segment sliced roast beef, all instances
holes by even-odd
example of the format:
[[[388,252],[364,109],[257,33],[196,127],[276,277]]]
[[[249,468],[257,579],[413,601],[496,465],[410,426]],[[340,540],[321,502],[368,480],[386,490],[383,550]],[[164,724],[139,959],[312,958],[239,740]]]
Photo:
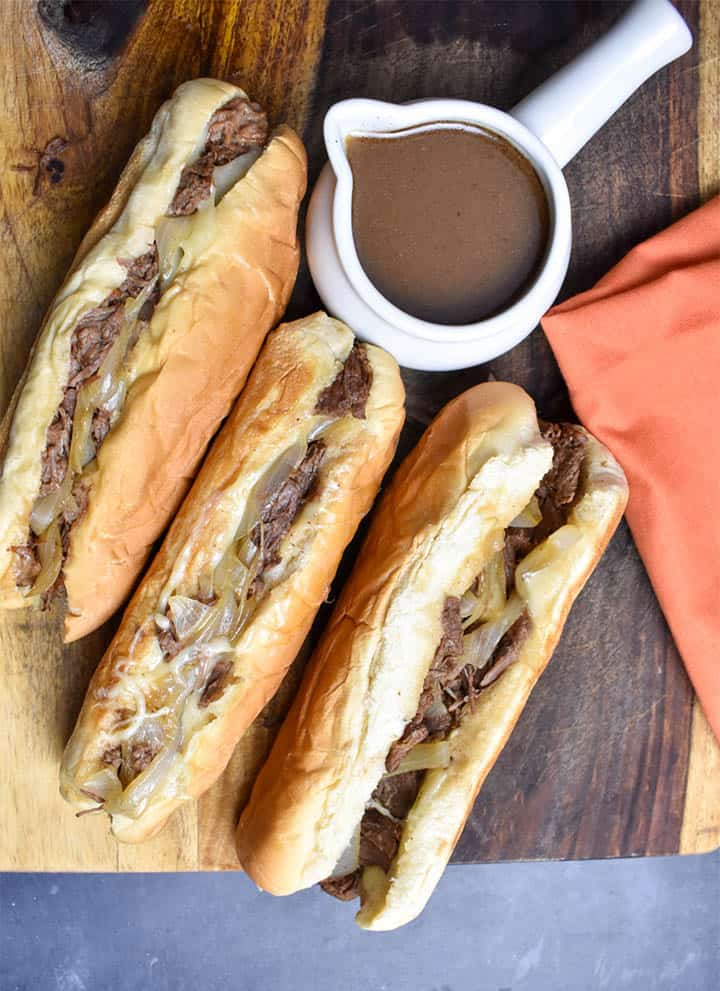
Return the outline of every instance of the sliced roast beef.
[[[362,821],[360,843],[360,862],[362,866],[377,865],[387,872],[397,852],[402,831],[402,823],[390,818],[374,808],[369,808],[365,813]]]
[[[279,550],[282,541],[289,531],[303,504],[308,499],[326,453],[326,448],[323,440],[317,440],[309,444],[304,458],[285,480],[268,496],[261,510],[261,520],[253,529],[251,536],[254,543],[261,548],[262,555],[257,574],[251,586],[250,594],[257,596],[261,593],[263,587],[262,580],[263,572],[270,566],[278,563],[280,559]]]
[[[172,202],[167,212],[170,217],[185,216],[195,213],[200,203],[211,194],[212,182],[212,174],[215,166],[211,154],[205,154],[196,161],[184,167]]]
[[[492,657],[490,665],[480,672],[481,677],[478,686],[478,691],[488,686],[494,681],[512,664],[518,659],[521,649],[531,633],[532,627],[532,622],[528,612],[526,609],[508,630],[500,641]]]
[[[56,490],[63,482],[67,468],[78,388],[96,373],[118,335],[122,326],[124,304],[128,298],[135,298],[152,282],[157,279],[158,269],[157,251],[154,245],[151,249],[131,262],[123,262],[127,275],[119,287],[111,292],[101,304],[84,314],[73,331],[68,381],[61,404],[47,431],[45,449],[42,455],[40,496],[44,496]]]
[[[16,545],[11,548],[15,556],[15,577],[16,585],[20,588],[32,586],[41,570],[41,565],[37,555],[37,542],[35,536],[31,532],[29,541],[23,545]]]
[[[259,105],[250,102],[244,97],[236,97],[215,111],[209,122],[205,147],[198,159],[184,167],[173,199],[167,212],[170,217],[191,215],[197,210],[201,202],[210,195],[212,186],[213,168],[224,165],[255,148],[262,148],[266,144],[268,135],[268,124],[266,115]]]
[[[444,681],[453,680],[462,666],[461,662],[463,651],[463,630],[460,612],[460,598],[446,597],[442,614],[442,634],[431,665],[425,679],[416,714],[407,725],[403,734],[392,746],[386,760],[386,767],[389,772],[395,771],[412,748],[432,735],[446,733],[451,727],[452,721],[442,701],[439,689]]]
[[[320,393],[315,409],[317,413],[322,413],[337,417],[350,413],[358,419],[364,419],[367,401],[372,384],[373,374],[364,344],[355,343],[341,370],[331,384]]]
[[[83,315],[74,332],[71,347],[71,372],[68,385],[76,388],[96,373],[122,328],[125,301],[131,298],[137,298],[146,287],[158,278],[158,259],[156,245],[132,261],[120,261],[128,274],[119,287],[111,292],[101,304]]]
[[[565,523],[568,509],[576,498],[580,480],[581,468],[587,444],[587,436],[577,425],[565,423],[549,423],[540,421],[541,435],[553,445],[553,462],[550,470],[543,479],[537,493],[537,497],[543,517],[541,524],[536,528],[539,541]]]
[[[122,752],[120,744],[108,749],[104,752],[101,758],[102,763],[115,769],[115,770],[119,770],[122,762]]]
[[[177,655],[182,648],[180,643],[176,636],[172,622],[170,622],[170,627],[160,632],[157,639],[164,656],[164,661],[169,661]]]
[[[373,793],[373,799],[380,805],[387,809],[393,817],[403,819],[407,816],[415,801],[422,781],[423,774],[420,770],[384,776]]]
[[[41,458],[41,483],[39,492],[40,498],[58,489],[64,479],[67,467],[72,431],[72,419],[74,414],[76,402],[76,390],[72,388],[66,388],[60,405],[46,433],[46,445]]]
[[[107,409],[99,408],[94,411],[91,426],[91,435],[96,448],[99,448],[109,431],[111,423],[111,414]]]
[[[506,586],[506,594],[509,595],[514,587],[515,571],[518,563],[530,552],[537,542],[534,536],[534,529],[530,528],[509,527],[505,532],[505,539],[503,551]]]
[[[360,885],[362,873],[362,868],[358,868],[352,873],[342,876],[334,878],[328,878],[320,882],[320,887],[328,894],[342,901],[350,901],[360,896]]]
[[[245,97],[240,96],[234,98],[214,112],[209,123],[205,151],[212,153],[214,164],[218,166],[224,165],[255,148],[264,146],[268,136],[268,125],[267,116],[259,104],[251,102]]]
[[[346,901],[359,897],[362,867],[376,865],[387,871],[397,852],[402,830],[402,821],[406,818],[416,799],[423,777],[423,772],[408,772],[383,777],[371,797],[376,806],[367,809],[362,819],[360,836],[359,867],[352,873],[339,877],[326,879],[320,883],[325,892],[340,900]],[[385,809],[389,815],[384,814],[380,809]]]
[[[151,763],[159,751],[159,745],[136,741],[131,745],[127,765],[128,776],[132,779],[144,771]]]
[[[221,697],[225,689],[228,678],[233,666],[232,661],[227,658],[217,662],[214,666],[198,702],[199,708],[204,708]]]

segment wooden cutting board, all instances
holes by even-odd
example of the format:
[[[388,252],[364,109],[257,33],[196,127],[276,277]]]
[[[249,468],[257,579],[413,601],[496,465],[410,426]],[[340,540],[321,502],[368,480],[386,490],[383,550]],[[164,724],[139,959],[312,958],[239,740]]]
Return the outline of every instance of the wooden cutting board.
[[[128,0],[118,3],[66,0],[6,0],[0,6],[0,29],[6,45],[2,65],[2,240],[0,244],[0,401],[4,407],[21,373],[37,328],[90,220],[107,198],[134,144],[142,136],[161,101],[184,79],[212,74],[240,84],[278,120],[287,120],[305,135],[314,180],[323,161],[321,126],[326,107],[340,98],[363,95],[402,101],[431,95],[475,98],[506,109],[603,32],[627,4],[612,2],[331,2],[320,0]],[[720,755],[693,694],[627,529],[623,525],[570,616],[560,647],[476,804],[453,859],[463,862],[548,858],[571,859],[704,851],[720,845]],[[141,847],[120,847],[111,839],[102,817],[75,818],[57,794],[57,765],[89,677],[113,631],[113,623],[73,647],[62,648],[57,614],[15,613],[0,615],[0,868],[16,870],[154,870],[235,868],[231,831],[254,770],[264,757],[302,668],[301,657],[281,692],[239,747],[224,777],[200,802],[183,810],[157,839]],[[714,0],[679,3],[696,37],[695,49],[646,84],[566,169],[574,210],[574,253],[563,296],[588,287],[631,247],[717,191],[720,180],[718,144],[720,5]],[[399,453],[407,453],[437,410],[450,398],[491,374],[526,386],[547,419],[571,416],[565,387],[540,330],[491,365],[450,374],[405,373],[409,414]],[[318,308],[319,302],[304,266],[288,314],[294,318]]]

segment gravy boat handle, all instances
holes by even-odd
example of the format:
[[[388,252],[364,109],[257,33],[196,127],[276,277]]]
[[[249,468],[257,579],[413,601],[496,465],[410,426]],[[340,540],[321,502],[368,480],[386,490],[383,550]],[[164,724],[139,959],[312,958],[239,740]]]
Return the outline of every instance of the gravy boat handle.
[[[684,53],[692,46],[693,38],[685,21],[669,0],[637,0],[607,33],[509,111],[547,146],[562,169],[639,86],[659,69]]]

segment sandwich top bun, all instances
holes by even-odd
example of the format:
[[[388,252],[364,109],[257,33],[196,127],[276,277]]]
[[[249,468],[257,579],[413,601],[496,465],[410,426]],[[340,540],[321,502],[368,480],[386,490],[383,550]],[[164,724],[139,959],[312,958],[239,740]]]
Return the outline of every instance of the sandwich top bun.
[[[209,119],[223,105],[246,94],[232,84],[201,78],[182,85],[156,115],[149,133],[138,145],[112,197],[82,242],[69,274],[52,305],[0,431],[0,449],[4,457],[0,491],[0,605],[10,608],[28,605],[27,588],[18,588],[13,548],[28,541],[28,521],[41,485],[41,460],[49,426],[63,398],[69,374],[73,332],[84,314],[104,301],[127,278],[127,261],[141,256],[157,241],[164,284],[152,316],[127,354],[122,371],[127,391],[119,416],[82,477],[87,487],[87,507],[72,528],[64,572],[68,603],[65,639],[76,640],[104,622],[127,596],[151,548],[183,496],[208,443],[241,387],[267,332],[281,316],[294,282],[298,263],[297,212],[306,184],[306,160],[302,143],[291,129],[282,125],[271,134],[262,152],[238,156],[229,187],[213,206],[167,223],[167,213],[186,165],[195,161],[204,147]]]
[[[552,446],[541,437],[532,400],[522,389],[506,383],[489,383],[470,390],[446,406],[399,469],[374,518],[354,570],[343,591],[295,701],[259,777],[237,828],[237,850],[244,869],[259,886],[275,894],[288,894],[329,877],[350,842],[376,784],[383,775],[389,749],[415,713],[423,683],[442,635],[441,616],[446,596],[462,596],[484,564],[502,543],[503,531],[528,502],[552,463]]]

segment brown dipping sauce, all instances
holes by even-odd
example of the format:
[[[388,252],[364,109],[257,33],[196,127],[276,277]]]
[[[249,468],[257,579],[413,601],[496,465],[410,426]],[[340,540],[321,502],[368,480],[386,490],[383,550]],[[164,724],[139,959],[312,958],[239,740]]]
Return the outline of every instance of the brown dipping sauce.
[[[357,254],[366,275],[383,296],[405,312],[426,321],[450,325],[471,323],[493,316],[521,297],[533,282],[542,265],[549,236],[549,209],[543,186],[531,163],[504,139],[491,132],[470,126],[457,127],[449,124],[414,133],[401,132],[381,137],[350,137],[346,148],[354,179],[352,222]]]

